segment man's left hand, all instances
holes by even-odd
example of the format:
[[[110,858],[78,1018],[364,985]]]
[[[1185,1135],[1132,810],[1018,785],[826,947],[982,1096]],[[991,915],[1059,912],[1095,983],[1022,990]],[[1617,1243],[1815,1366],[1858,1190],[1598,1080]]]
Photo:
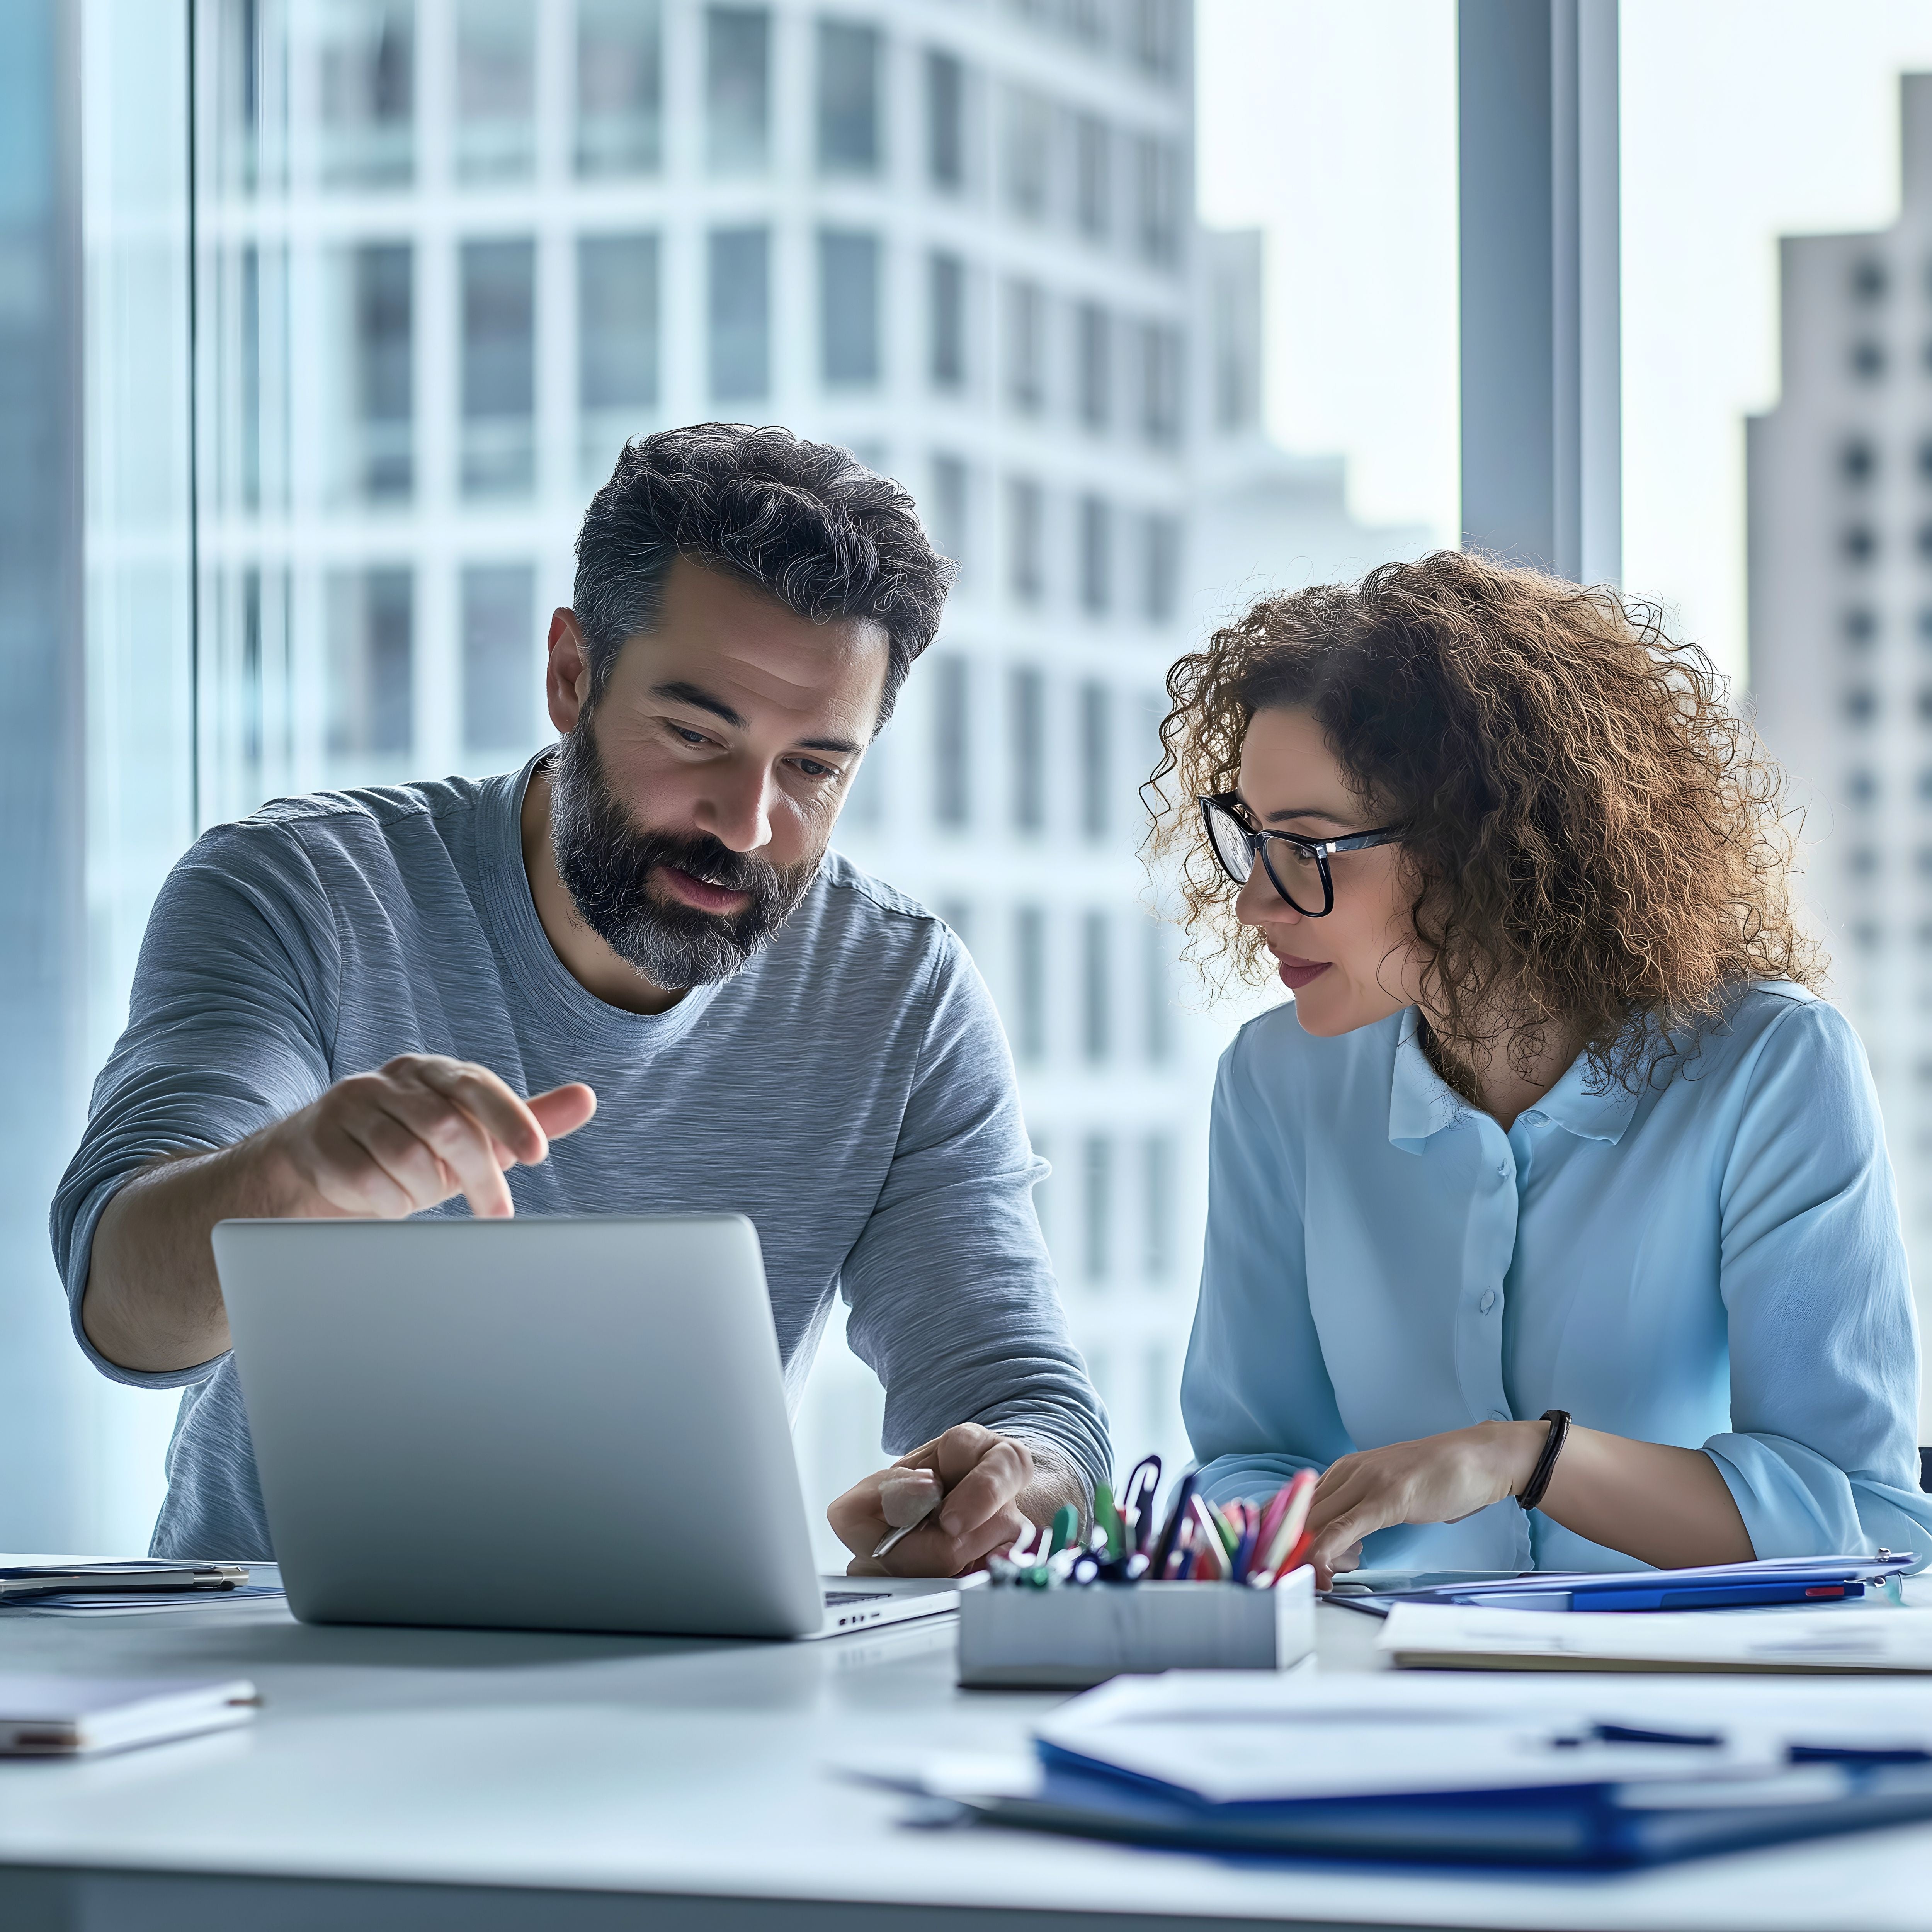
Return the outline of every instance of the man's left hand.
[[[1084,1486],[1071,1469],[1026,1441],[968,1424],[958,1425],[866,1478],[834,1501],[826,1513],[832,1528],[854,1556],[848,1572],[853,1575],[952,1576],[982,1568],[988,1556],[1007,1549],[1031,1522],[1048,1521],[1063,1503],[1083,1504]],[[904,1520],[899,1497],[907,1489],[907,1472],[930,1471],[942,1491],[938,1508],[876,1562],[872,1552],[897,1524],[889,1519],[886,1490],[895,1490],[890,1514]]]

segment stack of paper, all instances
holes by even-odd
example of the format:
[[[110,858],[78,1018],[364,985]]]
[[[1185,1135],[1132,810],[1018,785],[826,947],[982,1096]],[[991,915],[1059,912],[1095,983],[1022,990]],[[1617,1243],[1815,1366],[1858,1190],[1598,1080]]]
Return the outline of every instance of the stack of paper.
[[[1932,1672],[1932,1611],[1906,1610],[1762,1611],[1736,1614],[1661,1613],[1642,1616],[1582,1612],[1554,1618],[1538,1611],[1402,1604],[1394,1606],[1383,1627],[1378,1645],[1398,1666],[1436,1670],[1771,1672]]]
[[[1038,1727],[1034,1762],[935,1761],[902,1783],[988,1822],[1178,1847],[1520,1864],[1610,1868],[1932,1816],[1932,1687],[1714,1680],[1649,1686],[1628,1678],[1491,1678],[1172,1672],[1156,1678],[1123,1678],[1066,1704]]]

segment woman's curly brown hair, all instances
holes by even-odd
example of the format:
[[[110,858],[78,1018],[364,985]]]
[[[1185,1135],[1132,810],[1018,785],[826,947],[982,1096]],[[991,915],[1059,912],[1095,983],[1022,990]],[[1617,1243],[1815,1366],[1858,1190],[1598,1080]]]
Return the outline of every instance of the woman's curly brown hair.
[[[1459,1062],[1508,1030],[1519,1070],[1538,1055],[1551,1034],[1579,1041],[1598,1083],[1637,1086],[1672,1052],[1670,1039],[1718,1022],[1728,994],[1755,978],[1816,982],[1823,962],[1794,920],[1788,889],[1795,827],[1784,808],[1782,775],[1724,700],[1720,680],[1700,650],[1670,639],[1654,607],[1460,552],[1378,567],[1358,584],[1318,586],[1262,600],[1172,668],[1161,760],[1149,783],[1154,859],[1176,856],[1191,958],[1212,974],[1260,980],[1261,938],[1232,919],[1234,890],[1201,836],[1197,797],[1234,789],[1249,721],[1265,707],[1305,708],[1318,722],[1372,824],[1399,825],[1435,1039]]]

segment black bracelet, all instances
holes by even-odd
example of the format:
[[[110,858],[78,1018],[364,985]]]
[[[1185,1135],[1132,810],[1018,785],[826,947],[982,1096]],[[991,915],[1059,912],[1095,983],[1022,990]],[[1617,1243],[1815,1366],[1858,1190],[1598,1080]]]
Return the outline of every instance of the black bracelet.
[[[1546,1411],[1540,1419],[1550,1425],[1541,1452],[1528,1483],[1516,1498],[1525,1513],[1536,1510],[1542,1502],[1569,1432],[1571,1420],[1570,1412],[1554,1408]]]

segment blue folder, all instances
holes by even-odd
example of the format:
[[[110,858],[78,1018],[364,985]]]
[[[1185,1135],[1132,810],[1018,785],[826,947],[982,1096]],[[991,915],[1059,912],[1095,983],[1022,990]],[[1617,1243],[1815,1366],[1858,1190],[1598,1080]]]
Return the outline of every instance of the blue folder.
[[[1046,1774],[1035,1793],[959,1800],[964,1811],[981,1822],[1155,1847],[1250,1856],[1584,1870],[1623,1868],[1932,1817],[1932,1760],[1844,1755],[1796,1763],[1786,1772],[1739,1787],[1737,1802],[1715,1802],[1710,1791],[1682,1802],[1683,1787],[1601,1784],[1409,1796],[1217,1803],[1043,1744],[1039,1747]]]
[[[1910,1570],[1915,1559],[1912,1553],[1883,1552],[1879,1556],[1772,1559],[1699,1568],[1602,1574],[1437,1576],[1389,1574],[1372,1579],[1368,1588],[1342,1587],[1327,1594],[1330,1600],[1382,1615],[1396,1602],[1438,1603],[1510,1610],[1623,1612],[1683,1611],[1853,1600]]]

